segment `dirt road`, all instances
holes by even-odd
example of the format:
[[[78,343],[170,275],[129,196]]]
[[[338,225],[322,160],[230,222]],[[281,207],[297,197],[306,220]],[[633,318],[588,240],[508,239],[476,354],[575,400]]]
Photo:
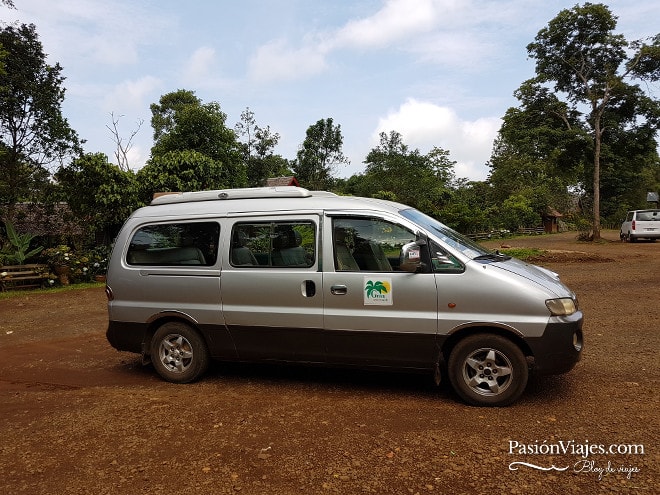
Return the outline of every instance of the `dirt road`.
[[[521,400],[511,407],[498,409],[471,408],[461,403],[447,387],[436,388],[426,376],[269,366],[216,365],[202,381],[188,386],[162,382],[150,367],[142,367],[138,356],[114,351],[105,340],[107,316],[102,288],[51,294],[28,292],[0,303],[0,494],[308,494],[325,493],[426,494],[512,494],[656,493],[660,482],[659,428],[660,422],[660,331],[660,243],[622,244],[616,232],[604,233],[611,242],[594,245],[576,242],[571,234],[531,237],[506,242],[510,245],[551,249],[551,255],[537,262],[557,272],[578,295],[586,317],[584,359],[566,376],[533,378]]]

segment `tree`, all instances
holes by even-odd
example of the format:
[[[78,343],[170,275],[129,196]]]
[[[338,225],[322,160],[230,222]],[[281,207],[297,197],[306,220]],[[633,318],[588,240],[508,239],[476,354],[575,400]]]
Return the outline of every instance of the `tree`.
[[[614,34],[616,19],[606,5],[586,3],[562,11],[543,29],[537,35],[534,41],[527,46],[528,53],[536,62],[537,82],[553,84],[555,90],[564,95],[572,109],[577,111],[582,105],[586,106],[584,120],[590,131],[593,142],[593,165],[592,176],[593,212],[592,239],[600,239],[600,199],[601,157],[603,138],[608,129],[605,125],[608,113],[612,111],[620,98],[642,98],[642,94],[638,87],[629,85],[626,80],[639,80],[656,81],[660,78],[660,35],[656,35],[649,43],[639,41],[629,42],[621,35]],[[648,118],[657,125],[657,105],[651,105],[647,102]]]
[[[241,143],[243,161],[247,171],[247,182],[250,187],[263,185],[264,181],[270,177],[275,177],[289,174],[288,161],[279,155],[274,155],[273,150],[280,140],[280,135],[271,131],[269,126],[263,128],[257,125],[253,112],[248,108],[241,113],[241,119],[235,126],[235,133],[244,140]]]
[[[106,155],[102,153],[88,153],[72,161],[69,166],[60,168],[55,177],[62,189],[64,197],[72,212],[85,221],[90,232],[102,232],[104,237],[104,244],[109,245],[123,223],[133,210],[139,206],[136,176],[133,172],[121,169],[116,165],[109,163]]]
[[[173,152],[195,152],[215,162],[215,166],[210,168],[219,176],[206,178],[206,183],[221,183],[228,187],[244,187],[247,181],[245,167],[241,161],[240,148],[234,131],[226,127],[226,115],[222,112],[219,104],[215,102],[204,104],[189,91],[180,90],[160,97],[160,105],[151,105],[155,142],[151,151],[151,161],[159,162],[164,156],[169,163]],[[188,162],[189,154],[178,165],[187,164],[195,168],[195,162]]]
[[[297,179],[302,186],[311,189],[322,190],[331,188],[333,184],[332,176],[337,166],[350,163],[342,153],[343,139],[340,124],[334,125],[332,118],[325,118],[318,121],[307,129],[305,139],[297,152],[297,158],[292,167]]]
[[[174,150],[153,157],[137,174],[140,191],[140,197],[142,201],[149,202],[155,192],[190,191],[221,189],[232,186],[222,179],[224,168],[222,164],[199,152],[191,150]]]
[[[129,153],[133,146],[133,139],[139,131],[144,121],[141,119],[138,120],[136,129],[132,131],[127,140],[121,137],[118,127],[119,121],[119,117],[115,118],[114,113],[111,113],[111,117],[112,127],[106,124],[106,127],[111,133],[116,146],[115,157],[117,160],[117,165],[122,171],[130,171]]]
[[[195,96],[194,91],[184,90],[178,90],[166,94],[160,97],[159,104],[151,104],[150,107],[152,114],[151,124],[154,131],[153,136],[154,142],[157,142],[163,135],[173,131],[176,125],[176,114],[188,106],[201,106],[201,100]]]
[[[490,231],[495,227],[499,227],[499,210],[495,207],[492,199],[493,187],[486,182],[479,181],[475,182],[467,181],[467,179],[459,179],[456,183],[449,201],[443,205],[438,214],[442,222],[459,231],[465,233]]]
[[[0,44],[8,54],[5,58],[5,71],[0,74],[0,202],[12,205],[18,201],[28,199],[35,185],[48,173],[45,167],[72,154],[80,153],[81,149],[78,137],[61,113],[61,105],[64,99],[62,69],[57,63],[53,66],[48,65],[34,25],[22,25],[18,27],[7,26],[0,30]]]
[[[380,144],[369,152],[365,160],[366,170],[361,183],[359,194],[368,196],[392,199],[417,208],[432,216],[437,216],[439,210],[451,195],[451,189],[454,178],[453,170],[455,163],[449,159],[449,152],[435,146],[428,154],[424,155],[417,149],[411,151],[403,141],[402,135],[394,130],[388,134],[381,132],[380,137]]]
[[[591,148],[588,133],[576,112],[572,110],[547,88],[534,81],[526,81],[514,94],[521,103],[520,107],[509,109],[506,113],[496,141],[489,165],[492,169],[488,180],[493,187],[492,201],[499,206],[513,197],[526,197],[537,214],[544,214],[549,207],[566,211],[569,203],[569,190],[577,189],[582,180],[586,158]]]

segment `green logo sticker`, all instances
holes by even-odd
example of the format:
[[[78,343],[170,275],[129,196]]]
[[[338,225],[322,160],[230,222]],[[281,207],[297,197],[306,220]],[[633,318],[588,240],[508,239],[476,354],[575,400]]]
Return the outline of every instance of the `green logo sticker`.
[[[393,296],[392,278],[384,278],[376,279],[369,277],[364,277],[364,305],[392,305],[393,301],[392,294]]]

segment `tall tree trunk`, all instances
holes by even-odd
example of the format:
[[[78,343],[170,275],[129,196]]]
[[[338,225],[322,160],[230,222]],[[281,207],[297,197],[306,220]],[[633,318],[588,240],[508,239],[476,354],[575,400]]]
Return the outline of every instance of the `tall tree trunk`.
[[[602,133],[600,125],[600,117],[596,117],[594,124],[595,135],[594,152],[593,190],[593,231],[592,240],[597,241],[601,239],[600,210],[600,157]]]

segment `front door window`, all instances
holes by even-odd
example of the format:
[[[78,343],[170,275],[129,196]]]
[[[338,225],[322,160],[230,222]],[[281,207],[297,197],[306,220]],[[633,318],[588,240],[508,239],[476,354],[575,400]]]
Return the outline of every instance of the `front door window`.
[[[394,272],[398,270],[401,247],[415,240],[415,234],[406,228],[378,218],[365,218],[361,217],[347,218],[339,217],[333,219],[333,238],[334,260],[336,271]]]

